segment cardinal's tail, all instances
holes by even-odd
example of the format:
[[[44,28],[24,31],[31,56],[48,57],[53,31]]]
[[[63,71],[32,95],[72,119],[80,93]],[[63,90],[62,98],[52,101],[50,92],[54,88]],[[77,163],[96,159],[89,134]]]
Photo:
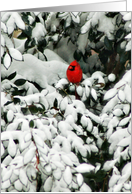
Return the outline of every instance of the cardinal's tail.
[[[80,100],[80,97],[77,92],[77,85],[75,83],[75,98],[79,100]]]

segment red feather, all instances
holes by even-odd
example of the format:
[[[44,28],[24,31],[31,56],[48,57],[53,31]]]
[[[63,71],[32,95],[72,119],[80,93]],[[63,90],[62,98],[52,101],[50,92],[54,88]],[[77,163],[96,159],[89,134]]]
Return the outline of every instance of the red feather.
[[[76,91],[76,86],[80,84],[79,83],[82,79],[82,70],[78,62],[76,60],[72,62],[71,62],[68,68],[66,73],[68,80],[72,83],[76,84],[75,87],[75,93],[76,99],[80,99],[80,98]]]
[[[71,62],[68,68],[66,73],[67,75],[68,80],[72,83],[78,84],[81,80],[82,78],[82,70],[78,62],[76,60],[72,62]]]

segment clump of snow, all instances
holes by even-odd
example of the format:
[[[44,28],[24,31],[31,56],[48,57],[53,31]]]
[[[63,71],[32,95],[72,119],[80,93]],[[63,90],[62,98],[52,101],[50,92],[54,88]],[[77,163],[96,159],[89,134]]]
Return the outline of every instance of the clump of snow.
[[[17,73],[21,75],[28,80],[32,82],[36,82],[38,84],[43,88],[46,88],[49,83],[51,85],[57,82],[56,80],[59,80],[59,78],[66,77],[66,74],[67,66],[65,63],[58,61],[52,61],[44,62],[38,59],[32,55],[30,54],[24,54],[23,57],[24,57],[24,61],[13,61],[11,66],[7,71],[2,65],[1,72],[1,76],[3,77],[8,76],[12,73],[16,71]]]

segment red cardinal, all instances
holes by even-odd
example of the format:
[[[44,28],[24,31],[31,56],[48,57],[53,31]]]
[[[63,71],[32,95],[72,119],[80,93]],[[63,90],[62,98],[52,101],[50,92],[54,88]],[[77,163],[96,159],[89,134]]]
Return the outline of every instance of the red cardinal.
[[[82,76],[82,70],[78,62],[76,60],[72,62],[71,62],[68,68],[66,73],[67,75],[67,77],[70,82],[75,84],[75,93],[76,99],[80,99],[80,98],[77,93],[76,90],[76,86],[79,85],[80,80],[81,82]]]

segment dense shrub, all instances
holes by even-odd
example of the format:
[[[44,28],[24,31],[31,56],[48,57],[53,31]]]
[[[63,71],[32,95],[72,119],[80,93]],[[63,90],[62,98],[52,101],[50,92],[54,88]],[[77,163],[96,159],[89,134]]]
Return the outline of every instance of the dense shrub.
[[[131,192],[131,79],[131,13],[127,12],[58,12],[49,13],[43,12],[38,13],[34,12],[2,12],[1,17],[1,93],[1,162],[2,191],[13,192],[105,192]],[[77,88],[77,92],[80,97],[80,101],[75,99],[75,86],[67,81],[66,72],[69,63],[76,59],[80,64],[83,71],[83,79]]]

